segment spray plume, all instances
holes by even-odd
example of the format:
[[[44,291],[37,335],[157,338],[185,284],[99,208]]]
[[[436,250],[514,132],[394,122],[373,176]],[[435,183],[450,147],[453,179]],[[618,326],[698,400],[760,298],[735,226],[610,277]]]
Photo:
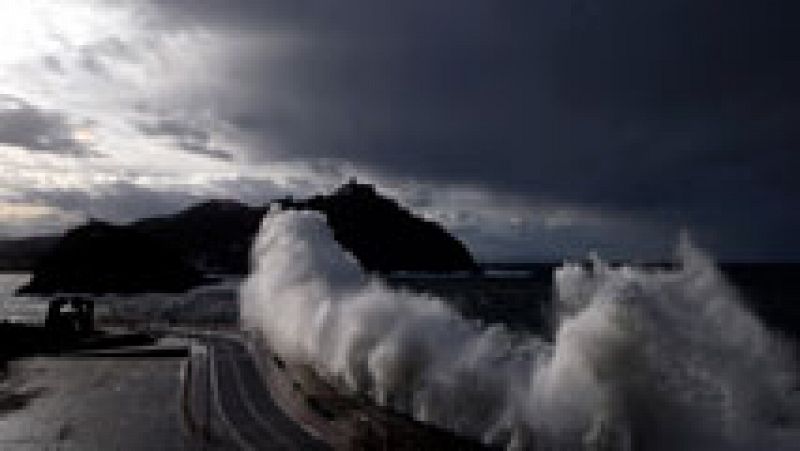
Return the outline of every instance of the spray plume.
[[[391,287],[362,272],[354,258],[338,246],[322,215],[313,212],[271,211],[265,218],[253,250],[253,270],[240,289],[242,326],[256,331],[273,349],[291,359],[312,365],[321,376],[372,397],[376,402],[487,443],[514,448],[575,449],[786,449],[797,443],[800,418],[796,390],[796,371],[788,352],[740,302],[710,259],[684,239],[678,248],[679,269],[661,270],[628,267],[611,268],[597,258],[591,268],[567,263],[554,272],[554,312],[558,326],[551,343],[532,333],[513,332],[500,325],[466,319],[443,299]]]

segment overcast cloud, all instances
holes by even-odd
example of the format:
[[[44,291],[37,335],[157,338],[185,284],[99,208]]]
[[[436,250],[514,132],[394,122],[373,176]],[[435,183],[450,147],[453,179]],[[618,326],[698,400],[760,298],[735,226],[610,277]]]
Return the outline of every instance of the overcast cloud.
[[[38,108],[22,99],[0,95],[0,143],[13,146],[18,146],[34,152],[40,151],[67,154],[78,156],[87,156],[91,154],[90,148],[81,138],[80,127],[69,123],[64,116],[54,111],[46,111]]]
[[[235,182],[240,179],[251,202],[253,181],[264,188],[264,199],[277,192],[303,195],[326,189],[356,173],[420,212],[444,222],[484,258],[557,258],[597,248],[618,256],[663,256],[680,227],[687,227],[723,258],[798,258],[800,215],[793,207],[800,183],[794,173],[798,165],[800,80],[800,7],[788,2],[662,0],[655,2],[431,1],[193,0],[153,0],[149,2],[97,1],[59,11],[46,2],[32,2],[38,9],[5,7],[49,31],[25,52],[3,57],[6,93],[27,109],[0,112],[0,142],[29,150],[61,154],[57,158],[85,161],[88,149],[104,156],[103,166],[58,162],[57,177],[85,177],[85,172],[155,174],[171,184],[138,183],[137,189],[175,197],[175,209],[196,197],[185,181],[200,174],[226,174],[227,189],[213,194],[243,197]],[[91,212],[90,208],[6,180],[7,196],[43,201],[68,211]],[[121,220],[144,214],[138,192],[108,217]],[[107,192],[94,181],[79,188],[95,199]]]

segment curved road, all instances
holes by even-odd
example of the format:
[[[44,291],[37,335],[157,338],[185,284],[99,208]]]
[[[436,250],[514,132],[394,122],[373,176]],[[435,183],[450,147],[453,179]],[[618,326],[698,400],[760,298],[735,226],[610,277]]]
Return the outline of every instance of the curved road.
[[[259,371],[245,346],[238,341],[219,337],[208,337],[205,341],[211,351],[211,394],[216,413],[224,424],[233,441],[243,450],[299,450],[327,449],[326,445],[312,437],[296,423],[285,415],[272,399]]]

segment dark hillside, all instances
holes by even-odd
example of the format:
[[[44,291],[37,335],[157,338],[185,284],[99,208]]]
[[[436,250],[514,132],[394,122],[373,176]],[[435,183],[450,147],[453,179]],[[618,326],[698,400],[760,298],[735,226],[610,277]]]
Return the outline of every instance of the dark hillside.
[[[0,240],[0,271],[29,271],[33,269],[38,259],[49,252],[58,240],[58,236],[38,236],[26,238]]]
[[[22,291],[34,293],[69,292],[115,292],[180,291],[207,280],[202,274],[246,274],[249,269],[249,252],[267,207],[255,207],[229,200],[213,200],[199,204],[173,215],[141,220],[128,225],[115,225],[94,221],[70,231],[53,245],[35,265],[33,279]],[[319,195],[307,200],[294,201],[288,199],[275,202],[286,208],[316,210],[325,215],[337,241],[354,255],[366,270],[384,273],[401,270],[416,271],[476,271],[478,267],[464,245],[438,225],[415,216],[394,201],[380,195],[372,186],[352,182],[341,187],[329,195]]]
[[[337,241],[345,248],[352,252],[366,270],[384,273],[401,270],[416,271],[477,271],[477,265],[465,246],[438,224],[417,217],[394,201],[378,194],[372,185],[360,184],[353,181],[339,188],[330,195],[313,197],[298,207],[319,211],[325,215]]]
[[[97,221],[93,221],[68,232],[55,246],[50,253],[40,259],[34,270],[34,278],[19,291],[27,293],[79,292],[90,293],[102,293],[107,292],[130,293],[153,291],[173,292],[182,291],[203,281],[201,273],[188,264],[180,253],[165,243],[126,226],[117,226]]]
[[[204,272],[243,274],[247,273],[251,245],[266,211],[264,207],[253,207],[230,200],[212,200],[191,207],[175,215],[141,220],[131,225],[132,229],[170,244],[198,269]]]

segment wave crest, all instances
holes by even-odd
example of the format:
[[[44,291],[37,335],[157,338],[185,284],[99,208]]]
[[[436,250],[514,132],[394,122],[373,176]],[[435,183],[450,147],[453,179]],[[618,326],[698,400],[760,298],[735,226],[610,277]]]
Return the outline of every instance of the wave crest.
[[[736,292],[723,278],[711,259],[685,241],[678,248],[679,269],[657,270],[625,266],[613,269],[597,258],[591,267],[566,263],[554,272],[555,339],[551,343],[533,333],[512,332],[501,325],[466,319],[443,299],[394,288],[362,272],[355,259],[338,246],[322,215],[313,212],[273,211],[266,216],[253,250],[253,271],[241,287],[240,308],[242,326],[259,332],[269,345],[288,358],[312,365],[322,376],[343,383],[349,390],[370,395],[376,402],[452,430],[509,448],[524,447],[637,449],[791,447],[800,423],[796,386],[797,370],[787,349],[740,303]]]

